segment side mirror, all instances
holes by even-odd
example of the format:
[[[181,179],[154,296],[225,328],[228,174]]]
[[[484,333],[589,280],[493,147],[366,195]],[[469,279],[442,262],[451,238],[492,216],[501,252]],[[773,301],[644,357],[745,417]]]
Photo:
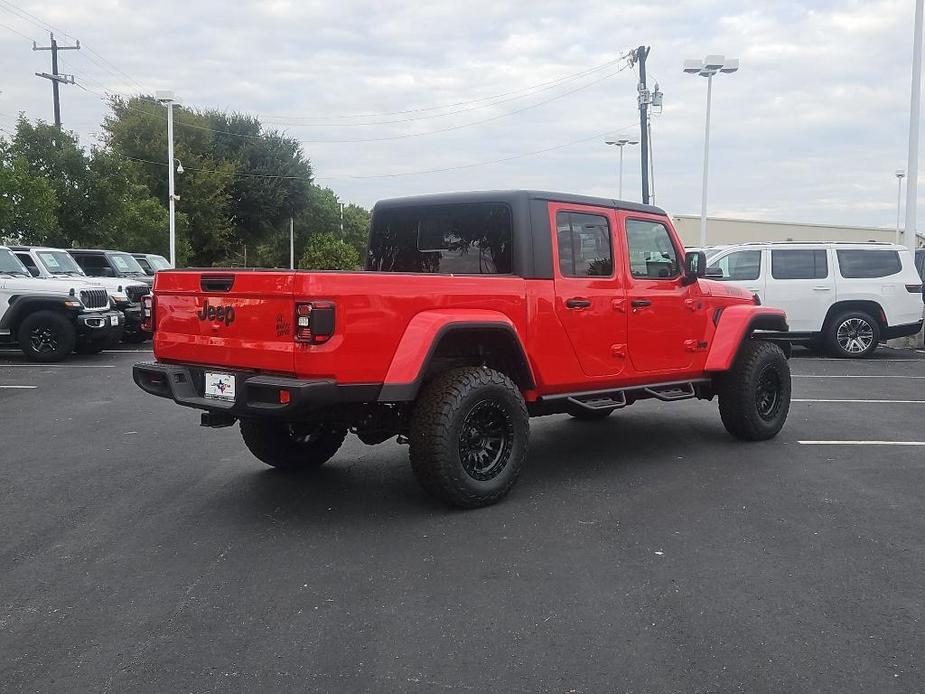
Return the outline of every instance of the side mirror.
[[[722,269],[716,266],[708,266],[705,271],[704,277],[710,279],[724,279],[724,274]]]
[[[701,251],[691,251],[686,253],[684,262],[683,285],[689,285],[694,283],[700,278],[705,276],[706,266],[706,259],[705,254]]]

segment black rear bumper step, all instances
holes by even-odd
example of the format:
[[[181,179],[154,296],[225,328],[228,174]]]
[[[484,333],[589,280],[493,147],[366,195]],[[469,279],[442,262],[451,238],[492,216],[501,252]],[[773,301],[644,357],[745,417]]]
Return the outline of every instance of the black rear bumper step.
[[[227,368],[145,362],[133,366],[133,379],[141,389],[153,395],[172,399],[180,405],[204,410],[215,415],[202,420],[203,426],[217,427],[229,425],[229,418],[243,417],[270,418],[276,417],[286,419],[305,412],[339,403],[376,402],[382,384],[341,384],[329,379],[317,379],[311,380],[261,374]],[[204,397],[204,375],[207,370],[235,376],[235,400],[229,401]],[[288,402],[280,402],[279,393],[286,390]]]

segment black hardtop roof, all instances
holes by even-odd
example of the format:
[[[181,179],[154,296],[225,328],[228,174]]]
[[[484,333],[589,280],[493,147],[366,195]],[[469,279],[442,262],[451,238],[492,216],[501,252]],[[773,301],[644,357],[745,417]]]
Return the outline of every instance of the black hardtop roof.
[[[634,202],[574,194],[529,190],[506,190],[502,191],[475,191],[432,194],[385,199],[376,203],[373,209],[388,209],[408,206],[498,202],[511,204],[516,201],[533,200],[541,200],[601,207],[663,215],[665,211],[658,207]]]

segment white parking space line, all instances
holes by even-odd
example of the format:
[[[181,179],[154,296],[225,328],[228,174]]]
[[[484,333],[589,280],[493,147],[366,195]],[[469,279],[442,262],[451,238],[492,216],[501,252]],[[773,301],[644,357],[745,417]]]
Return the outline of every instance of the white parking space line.
[[[901,400],[879,399],[821,399],[793,398],[791,402],[818,403],[853,403],[876,404],[925,404],[925,400]]]
[[[925,376],[911,376],[889,375],[823,375],[801,374],[791,374],[792,378],[809,378],[832,379],[838,379],[842,378],[849,379],[901,379],[905,380],[910,379],[925,379]]]
[[[64,364],[52,364],[30,363],[14,363],[6,364],[0,363],[0,369],[7,368],[25,367],[32,368],[116,368],[115,365],[104,365]]]
[[[0,389],[35,389],[39,386],[31,385],[0,385]]]
[[[887,446],[925,446],[925,441],[880,441],[874,440],[866,441],[844,440],[799,440],[798,443],[802,445],[864,445]]]

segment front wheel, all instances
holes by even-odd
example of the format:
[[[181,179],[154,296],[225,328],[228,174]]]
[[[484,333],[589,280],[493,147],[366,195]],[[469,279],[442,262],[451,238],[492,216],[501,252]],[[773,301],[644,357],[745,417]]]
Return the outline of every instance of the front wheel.
[[[64,315],[58,312],[45,310],[36,312],[26,317],[19,326],[17,337],[19,345],[26,357],[33,361],[40,362],[55,362],[63,360],[73,351],[76,341],[76,330],[72,322]]]
[[[863,311],[850,311],[836,317],[827,327],[824,335],[824,339],[829,352],[835,356],[845,358],[864,358],[870,356],[878,347],[880,335],[880,330],[878,321]]]
[[[253,455],[268,465],[282,470],[291,471],[317,468],[329,460],[340,448],[346,436],[347,428],[327,423],[303,424],[254,419],[241,419],[240,429],[243,440]]]
[[[788,361],[779,346],[763,340],[748,340],[743,344],[735,362],[729,372],[723,374],[718,383],[719,406],[722,422],[729,433],[742,440],[757,441],[773,438],[782,428],[788,415],[791,397],[791,375]]]
[[[507,494],[516,481],[526,456],[529,434],[529,417],[521,392],[506,375],[487,367],[453,369],[442,374],[428,384],[416,403],[410,426],[410,458],[413,470],[419,482],[430,494],[447,503],[464,508],[483,507],[497,502]]]

